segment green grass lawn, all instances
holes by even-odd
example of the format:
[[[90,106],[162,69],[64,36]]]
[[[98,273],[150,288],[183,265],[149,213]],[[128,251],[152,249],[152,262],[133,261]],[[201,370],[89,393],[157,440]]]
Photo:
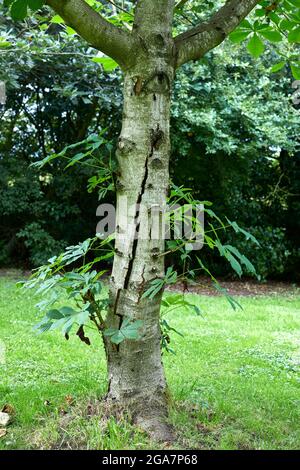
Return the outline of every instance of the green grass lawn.
[[[203,318],[188,312],[178,310],[167,317],[172,326],[184,333],[184,338],[174,334],[172,344],[177,354],[164,356],[167,376],[173,400],[170,419],[178,436],[174,448],[209,449],[297,449],[300,443],[300,296],[239,298],[244,310],[233,311],[224,298],[192,295],[193,299],[205,313]],[[149,443],[145,435],[132,428],[126,421],[111,418],[98,400],[104,393],[106,386],[104,357],[100,340],[91,334],[92,344],[89,348],[73,336],[66,342],[58,332],[36,335],[31,329],[39,319],[34,308],[36,301],[31,292],[16,289],[14,281],[2,278],[0,282],[0,342],[6,346],[6,364],[0,364],[0,408],[9,403],[15,410],[15,416],[6,436],[0,439],[0,449],[49,448],[127,449],[160,448],[159,444]],[[71,396],[75,404],[70,404]]]

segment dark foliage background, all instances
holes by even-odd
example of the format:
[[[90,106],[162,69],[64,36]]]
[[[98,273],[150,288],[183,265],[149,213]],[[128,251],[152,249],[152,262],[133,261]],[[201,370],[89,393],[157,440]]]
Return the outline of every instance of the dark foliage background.
[[[253,67],[252,59],[237,46],[225,44],[200,63],[188,65],[178,73],[174,94],[172,124],[173,147],[171,165],[172,180],[178,185],[193,188],[195,197],[213,202],[214,211],[221,217],[226,216],[254,234],[261,243],[261,247],[254,247],[241,239],[235,239],[234,244],[253,262],[262,278],[281,277],[295,279],[299,271],[300,259],[299,245],[300,191],[299,111],[291,100],[293,79],[285,68],[275,75],[269,72],[269,59],[274,53],[270,48]],[[97,193],[87,193],[87,181],[93,174],[93,169],[80,165],[64,170],[65,163],[58,159],[41,171],[28,165],[52,153],[61,151],[65,146],[82,140],[92,133],[105,129],[105,136],[112,144],[104,151],[113,157],[113,150],[120,127],[122,103],[120,89],[121,76],[118,71],[106,73],[99,64],[94,62],[95,51],[88,48],[73,34],[59,33],[60,25],[52,24],[45,35],[33,34],[31,29],[22,32],[22,27],[2,18],[2,26],[20,37],[18,48],[13,54],[0,49],[0,79],[7,84],[7,100],[5,106],[0,106],[1,125],[0,144],[0,266],[36,267],[67,246],[94,235],[96,224]],[[204,251],[201,256],[207,257],[213,272],[218,275],[228,275],[231,269],[218,257]],[[226,232],[221,236],[231,243],[233,235]],[[105,199],[113,201],[113,193]]]

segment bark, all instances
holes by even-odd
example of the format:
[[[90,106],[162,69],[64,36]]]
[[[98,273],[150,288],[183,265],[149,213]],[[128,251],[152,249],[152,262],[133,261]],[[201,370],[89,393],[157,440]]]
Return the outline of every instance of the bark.
[[[106,340],[109,385],[108,398],[131,410],[134,419],[140,426],[160,439],[170,439],[170,434],[165,422],[168,404],[168,395],[161,355],[160,310],[161,294],[151,300],[141,298],[152,279],[164,276],[164,239],[162,230],[153,236],[150,212],[154,207],[161,211],[159,218],[161,222],[169,186],[170,122],[170,94],[173,80],[174,70],[172,63],[172,43],[169,25],[164,22],[165,30],[159,29],[141,38],[147,45],[147,51],[142,50],[135,67],[126,72],[124,78],[124,104],[122,129],[119,140],[117,154],[119,165],[117,200],[118,209],[126,201],[130,212],[126,218],[123,212],[117,215],[116,240],[116,254],[112,273],[110,294],[111,306],[107,321],[109,327],[121,328],[125,318],[143,321],[140,340],[122,342],[118,347]],[[139,20],[134,28],[139,31]]]

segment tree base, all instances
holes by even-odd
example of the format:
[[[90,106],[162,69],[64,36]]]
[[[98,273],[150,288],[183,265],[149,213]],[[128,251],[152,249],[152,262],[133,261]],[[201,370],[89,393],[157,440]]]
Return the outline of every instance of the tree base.
[[[168,422],[168,408],[166,395],[165,395],[159,399],[155,399],[147,397],[129,398],[131,399],[125,398],[117,400],[108,394],[105,398],[105,404],[109,409],[111,414],[119,418],[124,415],[139,430],[146,433],[149,437],[151,439],[158,442],[172,443],[175,439],[175,435],[172,427]]]
[[[172,426],[167,422],[167,418],[162,416],[154,411],[143,415],[137,415],[134,420],[134,423],[137,427],[139,429],[146,433],[153,440],[157,442],[161,442],[170,443],[174,442],[175,438],[174,432]]]

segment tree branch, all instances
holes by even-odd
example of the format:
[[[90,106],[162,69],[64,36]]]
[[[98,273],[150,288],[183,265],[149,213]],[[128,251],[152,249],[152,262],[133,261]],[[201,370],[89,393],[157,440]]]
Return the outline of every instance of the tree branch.
[[[83,0],[47,0],[46,3],[56,11],[65,21],[69,25],[83,38],[91,45],[114,59],[121,67],[126,68],[134,59],[132,51],[134,50],[134,39],[129,32],[121,29],[113,25],[91,7]]]
[[[228,0],[225,5],[206,22],[201,23],[188,31],[179,35],[175,39],[176,53],[177,59],[176,63],[177,67],[191,60],[197,60],[210,50],[214,48],[222,42],[239,24],[259,2],[259,0]]]

